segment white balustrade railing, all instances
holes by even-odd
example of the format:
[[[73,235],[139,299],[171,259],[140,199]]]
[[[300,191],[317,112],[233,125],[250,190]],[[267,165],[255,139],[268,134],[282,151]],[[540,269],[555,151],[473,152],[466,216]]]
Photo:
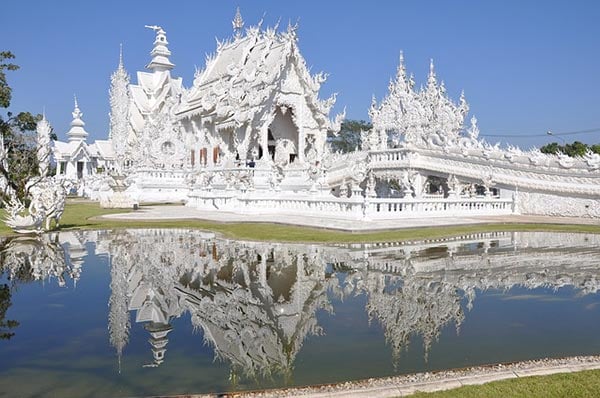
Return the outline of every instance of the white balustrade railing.
[[[383,219],[388,218],[394,218],[422,216],[450,216],[473,215],[499,215],[512,214],[514,210],[513,200],[487,197],[479,198],[435,199],[405,199],[373,198],[367,201],[365,212],[366,217]]]
[[[274,195],[270,196],[237,195],[233,193],[192,192],[189,196],[188,205],[206,210],[225,210],[238,213],[249,214],[289,214],[322,216],[324,215],[342,218],[359,219],[390,219],[424,217],[432,216],[441,217],[488,215],[503,215],[512,214],[514,210],[513,200],[490,197],[464,198],[425,198],[421,199],[411,198],[365,198],[361,196],[345,198],[314,196],[300,196],[291,197]]]
[[[581,157],[573,158],[568,157],[563,159],[556,155],[538,153],[538,154],[525,153],[511,155],[508,151],[498,149],[491,155],[486,156],[486,152],[482,149],[470,149],[466,152],[457,147],[452,147],[448,151],[417,148],[400,148],[371,151],[368,154],[371,166],[405,167],[402,161],[406,161],[411,153],[418,154],[443,161],[450,158],[455,160],[459,160],[466,165],[473,165],[484,164],[510,170],[514,169],[525,170],[543,174],[547,173],[559,175],[581,175],[585,176],[594,175],[598,178],[600,174],[600,157],[591,154],[587,159]]]
[[[204,210],[233,210],[235,205],[237,204],[237,198],[232,195],[217,195],[190,193],[188,196],[188,200],[187,205],[195,207]]]
[[[370,151],[369,154],[369,159],[371,164],[376,163],[384,163],[402,161],[409,159],[407,155],[410,151],[406,149],[388,149],[390,150]]]
[[[362,216],[363,202],[362,198],[355,200],[351,198],[252,198],[239,198],[238,202],[240,206],[246,212],[256,212],[261,213],[266,212],[281,213],[308,214],[321,215],[326,214],[331,215],[350,216],[353,218],[359,218]]]
[[[190,172],[183,170],[140,170],[134,175],[146,181],[159,181],[172,180],[183,181]]]

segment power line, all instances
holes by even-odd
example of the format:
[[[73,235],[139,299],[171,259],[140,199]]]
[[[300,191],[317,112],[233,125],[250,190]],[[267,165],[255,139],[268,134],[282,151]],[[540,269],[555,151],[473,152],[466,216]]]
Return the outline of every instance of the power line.
[[[510,138],[533,137],[545,137],[549,134],[545,133],[543,134],[525,134],[521,135],[517,134],[480,134],[480,136],[485,137],[506,137]],[[576,131],[564,132],[553,132],[552,135],[555,136],[574,135],[581,134],[585,134],[597,132],[600,132],[600,128],[594,128],[592,129],[580,130]]]
[[[478,136],[483,137],[497,137],[501,138],[504,137],[511,138],[532,137],[536,137],[547,136],[547,134],[526,134],[522,135],[516,134],[502,135],[504,134],[481,134]]]
[[[594,129],[582,130],[570,132],[556,133],[553,132],[553,135],[568,135],[583,134],[588,133],[599,132],[600,130],[600,128],[596,128]]]

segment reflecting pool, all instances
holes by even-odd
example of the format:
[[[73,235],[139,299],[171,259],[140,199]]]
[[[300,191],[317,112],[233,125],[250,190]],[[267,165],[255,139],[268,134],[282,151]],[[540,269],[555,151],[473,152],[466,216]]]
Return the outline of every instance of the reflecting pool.
[[[538,358],[600,354],[600,235],[544,233],[488,233],[435,241],[342,245],[292,244],[222,240],[207,232],[187,230],[144,229],[121,231],[95,231],[56,233],[35,237],[1,238],[0,321],[0,397],[30,396],[134,396],[212,392],[314,384]]]

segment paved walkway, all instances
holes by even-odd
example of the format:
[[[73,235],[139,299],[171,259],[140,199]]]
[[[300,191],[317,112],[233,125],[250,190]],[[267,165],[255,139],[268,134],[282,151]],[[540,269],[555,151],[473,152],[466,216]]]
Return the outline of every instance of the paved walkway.
[[[325,216],[319,217],[282,214],[255,214],[245,215],[229,212],[199,210],[191,207],[172,205],[144,206],[138,210],[128,213],[106,215],[102,218],[124,220],[160,220],[195,219],[229,223],[242,222],[262,222],[297,225],[301,226],[332,229],[347,231],[360,232],[374,231],[421,227],[482,224],[489,223],[534,223],[583,224],[600,225],[600,220],[592,219],[556,217],[510,215],[506,216],[434,217],[410,218],[390,220],[351,220]]]
[[[556,359],[547,359],[469,368],[431,373],[426,373],[371,379],[327,385],[291,388],[249,392],[239,392],[212,394],[189,394],[182,396],[175,396],[171,398],[223,398],[227,397],[248,398],[300,397],[323,398],[346,397],[354,398],[391,397],[398,397],[409,396],[418,391],[425,392],[431,392],[451,389],[469,385],[478,385],[494,381],[532,376],[539,376],[596,369],[600,369],[600,356],[587,356]]]

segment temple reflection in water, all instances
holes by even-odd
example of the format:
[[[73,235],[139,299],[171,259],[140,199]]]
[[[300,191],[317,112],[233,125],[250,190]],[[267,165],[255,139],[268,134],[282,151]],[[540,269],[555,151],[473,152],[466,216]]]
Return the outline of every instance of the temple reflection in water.
[[[458,329],[475,303],[476,293],[491,289],[506,290],[519,286],[529,289],[571,286],[584,295],[598,292],[600,285],[600,237],[596,235],[544,233],[491,233],[427,242],[403,242],[351,245],[318,245],[248,242],[217,239],[212,233],[187,230],[141,229],[123,231],[54,233],[36,238],[5,239],[2,243],[3,266],[10,276],[25,275],[34,280],[55,280],[61,286],[85,277],[83,259],[89,250],[108,257],[111,271],[108,323],[110,341],[120,360],[128,343],[132,320],[143,325],[148,334],[152,355],[145,366],[156,367],[168,359],[167,350],[173,319],[189,313],[193,327],[214,350],[215,357],[230,364],[233,373],[251,377],[289,373],[306,337],[324,332],[317,321],[317,311],[335,311],[331,297],[367,296],[366,310],[370,319],[381,325],[394,358],[398,358],[416,335],[423,341],[425,357],[446,325],[454,325]]]

